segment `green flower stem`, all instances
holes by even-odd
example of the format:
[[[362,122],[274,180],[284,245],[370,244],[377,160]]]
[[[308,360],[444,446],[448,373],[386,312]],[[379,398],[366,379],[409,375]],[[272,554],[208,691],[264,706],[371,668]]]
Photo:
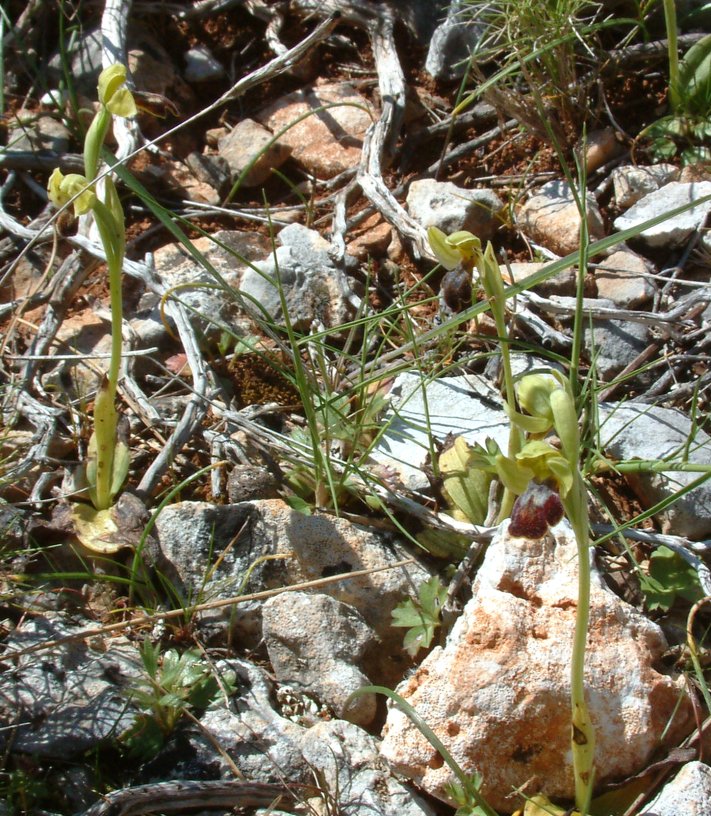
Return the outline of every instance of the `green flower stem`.
[[[506,324],[505,305],[506,297],[499,266],[490,243],[478,261],[480,278],[493,315],[500,343],[504,382],[505,398],[512,417],[516,411],[516,403],[510,354],[508,329]],[[509,431],[508,455],[511,460],[521,451],[523,440],[522,430],[513,422]],[[499,523],[509,517],[516,497],[509,489],[505,487],[498,519]]]
[[[677,113],[681,106],[681,102],[679,94],[679,67],[677,22],[675,4],[674,0],[663,0],[665,22],[667,33],[669,65],[669,102],[673,113]]]
[[[122,218],[117,221],[115,215],[107,205],[97,199],[93,207],[96,223],[106,255],[109,278],[112,323],[110,363],[105,385],[100,390],[94,410],[97,463],[96,468],[95,505],[98,510],[110,508],[112,501],[113,464],[116,444],[118,417],[115,407],[115,401],[120,369],[122,346],[122,295],[121,276],[125,247],[125,237]],[[112,180],[107,179],[107,198],[115,194]]]
[[[574,399],[569,384],[568,389],[555,390],[551,395],[550,402],[555,428],[558,434],[563,452],[573,476],[573,483],[566,495],[561,497],[564,509],[575,533],[578,555],[578,597],[571,664],[571,718],[572,730],[571,741],[573,761],[576,806],[582,816],[588,813],[594,781],[594,767],[595,737],[585,696],[585,657],[589,619],[591,579],[589,525],[586,488],[578,467],[580,456],[580,437]]]
[[[585,657],[589,620],[591,575],[588,519],[584,485],[578,472],[576,482],[566,498],[562,500],[566,514],[571,523],[576,538],[578,554],[578,597],[571,666],[571,696],[572,748],[576,806],[582,816],[588,814],[594,781],[594,765],[595,737],[585,696]]]

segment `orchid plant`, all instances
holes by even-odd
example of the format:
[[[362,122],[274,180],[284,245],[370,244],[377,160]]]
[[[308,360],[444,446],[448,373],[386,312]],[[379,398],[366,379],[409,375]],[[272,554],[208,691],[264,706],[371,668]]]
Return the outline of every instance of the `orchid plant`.
[[[72,204],[75,216],[93,214],[106,257],[109,275],[112,328],[111,356],[108,372],[103,379],[96,397],[94,409],[94,429],[89,445],[85,473],[89,498],[97,511],[105,511],[110,508],[128,473],[129,459],[128,446],[117,438],[118,416],[115,404],[122,349],[122,304],[121,275],[126,243],[124,213],[116,187],[110,174],[98,179],[101,150],[113,116],[128,117],[135,115],[137,110],[132,94],[126,86],[126,68],[120,64],[115,64],[103,70],[98,81],[99,108],[86,134],[84,145],[85,174],[63,174],[59,168],[55,169],[48,182],[48,197],[59,209]]]
[[[579,469],[580,439],[575,401],[569,381],[556,371],[524,376],[514,391],[505,318],[505,293],[499,266],[490,243],[482,252],[480,240],[464,230],[447,236],[435,227],[429,229],[430,245],[437,259],[449,270],[461,265],[470,272],[476,267],[497,326],[504,370],[505,410],[511,423],[508,451],[505,455],[494,440],[487,439],[486,447],[470,445],[458,438],[452,448],[457,458],[445,451],[439,461],[446,489],[461,513],[481,524],[482,518],[471,518],[471,508],[480,517],[483,503],[474,496],[488,480],[496,477],[505,489],[499,519],[511,517],[509,532],[513,535],[539,539],[566,514],[576,537],[579,566],[578,600],[571,663],[571,696],[572,748],[577,808],[583,816],[588,812],[593,787],[595,737],[585,697],[584,676],[586,643],[589,615],[591,581],[589,527],[585,485]],[[553,432],[559,438],[559,447],[549,440]]]

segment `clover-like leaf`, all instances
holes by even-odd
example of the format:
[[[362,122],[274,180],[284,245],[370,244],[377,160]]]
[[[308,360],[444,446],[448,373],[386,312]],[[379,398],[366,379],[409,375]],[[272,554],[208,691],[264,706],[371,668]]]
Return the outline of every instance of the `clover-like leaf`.
[[[440,622],[441,610],[447,596],[447,589],[441,582],[437,576],[433,576],[425,582],[420,587],[417,599],[409,598],[397,605],[392,612],[392,626],[397,627],[404,627],[408,629],[403,641],[403,646],[412,657],[422,648],[428,648],[432,641],[436,629]]]
[[[691,603],[698,601],[704,594],[694,568],[667,546],[660,545],[650,557],[648,574],[641,577],[640,586],[645,596],[647,606],[649,610],[669,611],[678,597],[683,598]]]

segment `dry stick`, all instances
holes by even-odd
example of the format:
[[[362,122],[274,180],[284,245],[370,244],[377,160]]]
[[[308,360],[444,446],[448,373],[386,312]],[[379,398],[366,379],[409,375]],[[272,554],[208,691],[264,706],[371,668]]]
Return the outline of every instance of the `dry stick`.
[[[276,802],[278,807],[293,802],[293,796],[282,786],[271,783],[263,783],[238,780],[217,780],[201,781],[186,780],[153,783],[121,789],[105,795],[102,800],[77,816],[142,816],[159,812],[184,812],[189,809],[212,810],[218,808],[232,812],[234,808],[268,807]]]
[[[168,620],[185,616],[187,610],[192,614],[200,612],[269,598],[283,593],[318,588],[342,581],[365,577],[380,572],[404,567],[416,562],[413,556],[387,565],[354,571],[298,583],[284,587],[256,592],[225,599],[221,599],[191,606],[186,609],[177,609],[141,616],[137,616],[129,620],[90,629],[0,655],[0,662],[6,661],[66,644],[115,632],[134,626],[140,626],[160,620]]]
[[[166,308],[176,325],[193,376],[193,392],[182,416],[164,447],[145,472],[137,488],[138,493],[147,496],[151,495],[162,477],[178,453],[191,437],[206,415],[209,402],[208,389],[210,383],[207,366],[201,354],[198,341],[185,308],[180,302],[172,301],[167,304]]]
[[[396,227],[399,233],[411,241],[417,253],[424,257],[433,257],[427,239],[425,230],[406,212],[386,185],[382,175],[382,162],[385,152],[391,150],[398,135],[404,114],[406,87],[404,76],[397,54],[393,33],[393,15],[389,8],[383,8],[380,15],[368,28],[376,66],[383,112],[377,122],[368,130],[364,142],[356,180],[364,194],[390,224]]]

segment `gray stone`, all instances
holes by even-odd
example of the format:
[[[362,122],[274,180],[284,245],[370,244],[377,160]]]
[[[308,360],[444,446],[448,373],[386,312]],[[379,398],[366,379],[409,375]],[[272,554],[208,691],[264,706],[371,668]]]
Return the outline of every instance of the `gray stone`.
[[[68,153],[70,140],[70,134],[64,123],[54,116],[46,113],[38,113],[19,110],[12,123],[13,127],[7,138],[7,149],[14,151],[50,151],[60,154]]]
[[[302,740],[302,749],[304,757],[335,802],[337,812],[343,816],[433,816],[435,811],[421,798],[394,777],[385,761],[379,756],[376,740],[357,726],[340,720],[319,723],[304,733]]]
[[[641,812],[641,816],[707,816],[711,811],[711,767],[704,763],[696,761],[685,764],[672,781],[667,783],[657,797]]]
[[[260,185],[270,177],[272,168],[279,168],[289,157],[291,150],[289,146],[279,141],[273,141],[274,136],[267,128],[251,119],[243,119],[231,131],[218,140],[220,155],[228,163],[234,182],[241,178],[241,183],[248,187]]]
[[[676,208],[693,202],[705,196],[711,195],[711,182],[672,182],[646,195],[622,215],[615,219],[614,226],[616,230],[621,231],[636,227],[653,218],[661,216]],[[665,247],[671,248],[682,244],[704,221],[711,207],[711,201],[706,201],[641,232],[636,238],[650,248]]]
[[[189,49],[184,53],[185,68],[183,74],[185,80],[189,82],[196,82],[196,83],[220,79],[225,73],[224,67],[206,46],[202,45],[198,45]]]
[[[472,597],[451,631],[444,648],[437,646],[397,690],[442,740],[466,774],[478,771],[483,777],[482,792],[494,808],[510,813],[519,802],[509,794],[524,785],[553,797],[573,798],[574,788],[570,742],[570,665],[578,595],[578,545],[566,520],[538,540],[513,537],[505,523],[489,545],[472,590]],[[660,628],[608,590],[593,566],[586,660],[586,691],[596,742],[596,778],[601,784],[633,774],[644,768],[662,743],[673,745],[693,728],[693,708],[682,687],[656,668],[668,645]],[[427,792],[449,802],[445,784],[454,780],[451,770],[402,710],[394,706],[389,710],[381,751],[397,771],[416,781]]]
[[[277,782],[286,779],[296,784],[310,781],[310,772],[301,752],[300,743],[304,728],[283,717],[273,708],[274,690],[264,671],[247,661],[232,659],[216,663],[218,672],[233,671],[237,677],[237,690],[226,705],[222,694],[218,696],[201,718],[201,730],[190,734],[190,742],[195,754],[193,763],[198,770],[231,777],[233,770],[214,746],[215,742],[224,750],[247,778],[262,782]]]
[[[246,592],[281,588],[301,582],[356,570],[384,567],[408,556],[399,545],[380,534],[327,514],[304,515],[288,507],[283,501],[275,499],[220,506],[201,502],[183,502],[165,507],[157,518],[155,532],[163,557],[160,569],[194,601],[233,597]],[[402,650],[402,631],[391,627],[391,613],[396,604],[429,577],[429,571],[417,562],[406,567],[381,570],[370,575],[325,585],[318,590],[355,608],[380,637],[383,646],[368,661],[365,672],[376,683],[386,682],[403,671],[407,661]],[[203,614],[203,619],[223,630],[231,625],[247,645],[256,645],[261,637],[261,607],[257,601]]]
[[[360,668],[366,651],[376,645],[378,638],[357,610],[324,594],[299,592],[288,592],[270,599],[264,604],[262,612],[264,640],[277,681],[301,688],[331,708],[337,717],[365,727],[371,723],[376,713],[376,702],[373,694],[359,696],[348,702],[351,693],[371,682]]]
[[[279,247],[265,260],[260,261],[244,271],[239,286],[240,293],[259,306],[260,311],[271,320],[283,324],[284,318],[277,280],[282,289],[291,323],[296,330],[308,330],[314,321],[333,329],[352,319],[359,304],[359,299],[353,292],[344,273],[335,266],[329,254],[330,244],[315,231],[298,224],[292,224],[282,229],[278,236]]]
[[[91,31],[84,31],[80,37],[71,38],[71,44],[66,54],[55,54],[48,63],[48,78],[55,83],[64,82],[64,67],[63,60],[66,56],[69,60],[72,79],[76,89],[83,93],[95,96],[97,79],[102,67],[102,35],[99,29]]]
[[[570,187],[566,181],[554,180],[543,185],[526,203],[518,213],[516,220],[521,230],[530,238],[556,254],[563,256],[574,252],[578,249],[581,222],[581,218]],[[597,204],[592,194],[586,193],[586,209],[588,228],[591,240],[600,239],[605,235],[603,220]]]
[[[372,458],[382,466],[393,469],[406,487],[414,490],[426,488],[429,484],[423,468],[426,460],[431,451],[433,438],[442,441],[450,433],[461,435],[471,444],[478,442],[483,445],[487,437],[493,438],[505,450],[508,443],[509,421],[501,406],[500,397],[490,386],[487,390],[480,379],[466,376],[441,378],[428,382],[416,373],[408,372],[397,376],[390,390],[390,406],[383,419],[386,429],[372,452]]]
[[[494,192],[484,189],[470,189],[462,188],[450,182],[442,182],[431,179],[414,180],[410,185],[406,202],[410,215],[424,227],[435,226],[447,234],[460,230],[468,230],[484,241],[492,238],[501,221],[497,217],[503,208],[503,203]]]
[[[656,271],[653,265],[643,257],[627,249],[622,249],[614,252],[595,267],[595,281],[599,297],[606,299],[625,309],[635,309],[650,300],[655,292],[655,288],[649,276]]]
[[[646,195],[658,189],[671,181],[676,181],[679,176],[679,169],[671,164],[662,163],[646,167],[627,165],[615,168],[611,174],[613,184],[615,203],[620,210],[626,210]]]
[[[156,271],[165,283],[167,288],[173,290],[172,297],[179,299],[189,307],[194,320],[199,321],[202,331],[209,335],[218,335],[225,325],[240,327],[246,331],[251,331],[253,325],[240,301],[239,288],[249,264],[264,256],[269,251],[270,241],[259,233],[233,230],[216,232],[213,236],[195,239],[192,243],[234,292],[234,298],[230,298],[225,291],[215,287],[219,283],[207,268],[195,260],[182,244],[176,243],[164,246],[154,252],[154,260]],[[148,326],[143,327],[144,333],[148,333],[153,343],[159,343],[160,338],[155,331],[155,323],[162,323],[158,303],[150,312],[142,314],[142,320],[155,321],[150,331]]]
[[[472,52],[486,30],[485,26],[473,22],[470,14],[467,19],[461,0],[456,0],[449,5],[445,20],[436,28],[431,38],[424,68],[435,80],[446,80],[460,78],[465,74]]]
[[[619,405],[600,405],[599,441],[604,455],[615,461],[671,459],[681,459],[688,450],[688,462],[697,464],[711,465],[711,438],[703,431],[694,427],[687,416],[674,409],[630,403]],[[676,535],[697,539],[711,535],[711,485],[707,482],[680,499],[660,514],[663,530]],[[643,506],[647,508],[683,489],[698,477],[698,473],[669,471],[665,473],[626,473],[625,477]]]
[[[638,357],[640,353],[646,349],[652,339],[648,326],[642,323],[622,320],[593,319],[592,329],[587,321],[584,333],[584,343],[587,354],[596,368],[599,379],[607,383],[611,380]],[[599,300],[600,305],[613,306],[612,302]]]
[[[136,648],[123,637],[90,641],[78,640],[62,644],[38,653],[21,656],[11,670],[0,673],[0,742],[4,748],[9,744],[13,750],[45,757],[67,758],[94,748],[101,742],[126,730],[135,722],[135,712],[128,704],[127,690],[131,681],[142,675],[141,660]],[[57,616],[28,618],[7,638],[5,645],[10,652],[77,633],[93,627],[95,623],[88,620],[80,622]]]

